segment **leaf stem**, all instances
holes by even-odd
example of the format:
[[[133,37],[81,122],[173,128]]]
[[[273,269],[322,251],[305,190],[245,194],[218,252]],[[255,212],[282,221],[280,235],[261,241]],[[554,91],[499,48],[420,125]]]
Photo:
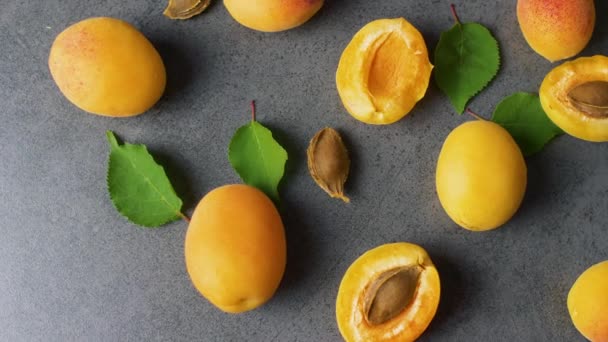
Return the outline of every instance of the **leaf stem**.
[[[256,122],[256,107],[255,100],[252,100],[250,104],[251,108],[252,121]]]
[[[180,212],[179,211],[179,216],[186,222],[189,224],[191,220],[190,219],[189,217],[184,214]]]
[[[455,5],[453,3],[451,4],[450,5],[451,11],[454,18],[457,24],[461,24],[461,23],[456,11]]]
[[[467,114],[471,115],[472,116],[478,120],[485,121],[487,121],[484,118],[474,112],[469,108],[466,109]]]

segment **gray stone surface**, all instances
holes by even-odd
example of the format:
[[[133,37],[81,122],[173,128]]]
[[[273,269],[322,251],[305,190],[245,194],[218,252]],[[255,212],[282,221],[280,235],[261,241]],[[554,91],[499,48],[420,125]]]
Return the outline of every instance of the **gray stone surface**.
[[[357,29],[375,18],[404,16],[423,32],[428,46],[434,48],[440,33],[453,25],[447,1],[398,1],[328,0],[323,9],[306,25],[284,33],[268,34],[251,31],[233,21],[219,0],[206,13],[190,21],[176,22],[163,18],[164,1],[75,0],[2,1],[0,13],[0,307],[0,341],[340,341],[334,316],[334,303],[339,283],[348,265],[364,251],[387,242],[410,241],[425,246],[438,267],[442,281],[442,299],[437,315],[421,341],[583,341],[568,319],[566,294],[577,276],[590,265],[608,258],[608,144],[591,144],[564,135],[528,161],[529,183],[526,199],[517,215],[500,230],[476,234],[456,227],[441,209],[434,188],[434,168],[442,141],[453,127],[471,118],[455,115],[447,99],[432,82],[427,95],[407,118],[386,128],[366,125],[352,119],[342,107],[335,88],[334,75],[341,52]],[[240,181],[226,158],[228,142],[236,128],[248,121],[250,99],[258,100],[258,120],[272,128],[291,156],[282,188],[282,213],[288,237],[288,265],[284,281],[272,301],[256,311],[236,316],[221,313],[196,293],[186,273],[183,259],[184,221],[151,230],[135,227],[116,213],[107,196],[105,178],[108,147],[103,133],[109,128],[130,142],[145,143],[168,171],[190,214],[198,199],[214,187]],[[113,16],[132,22],[157,46],[168,68],[168,88],[162,100],[147,114],[131,119],[111,119],[85,114],[67,101],[53,84],[46,64],[52,39],[69,24],[91,16]],[[471,107],[488,117],[499,99],[516,91],[535,91],[552,65],[534,53],[522,38],[515,16],[515,1],[471,1],[457,3],[462,20],[482,22],[495,33],[502,49],[502,69],[489,88],[470,103]],[[346,190],[352,199],[350,206],[329,198],[313,182],[306,170],[305,149],[314,132],[327,125],[340,129],[352,152],[353,168]],[[598,28],[582,56],[608,52],[607,2],[598,1]]]

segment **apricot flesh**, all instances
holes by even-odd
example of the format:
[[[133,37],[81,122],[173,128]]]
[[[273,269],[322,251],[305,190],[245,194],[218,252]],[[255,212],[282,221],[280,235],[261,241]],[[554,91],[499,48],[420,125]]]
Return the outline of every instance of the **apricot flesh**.
[[[453,130],[445,140],[438,159],[436,173],[436,187],[440,203],[450,218],[461,227],[475,231],[482,231],[496,228],[507,222],[517,211],[523,199],[527,182],[527,170],[524,158],[516,142],[504,128],[493,122],[478,120],[464,123]]]
[[[272,201],[258,189],[245,185],[226,185],[211,191],[197,205],[188,228],[185,241],[185,259],[187,271],[196,289],[215,306],[228,313],[239,313],[257,308],[268,301],[273,295],[278,287],[283,275],[286,263],[286,245],[284,229],[280,216]]]
[[[574,56],[581,52],[591,38],[595,23],[595,11],[594,0],[517,0],[517,18],[524,37],[532,49],[542,56],[552,62]]]
[[[258,0],[254,1],[248,0],[224,0],[224,5],[232,17],[242,25],[255,30],[266,32],[276,32],[291,29],[300,26],[309,20],[323,6],[323,0]]]
[[[568,310],[574,325],[584,337],[593,342],[608,342],[608,260],[594,265],[582,273],[573,285],[568,295],[567,302]]]
[[[590,57],[581,57],[572,61],[566,62],[550,71],[542,82],[539,93],[542,106],[548,117],[559,127],[567,133],[580,139],[595,142],[604,142],[608,140],[608,57],[600,55]]]
[[[429,256],[422,247],[409,243],[393,243],[380,246],[364,253],[347,270],[341,282],[336,302],[336,317],[339,329],[344,339],[348,342],[386,341],[405,342],[416,340],[426,329],[435,315],[440,300],[440,282],[438,273]]]
[[[135,28],[122,20],[104,17],[86,19],[67,28],[57,36],[51,48],[48,62],[51,74],[60,90],[68,100],[81,109],[90,113],[106,116],[123,117],[141,114],[151,108],[159,99],[164,92],[166,81],[165,67],[160,56],[152,44]]]
[[[367,24],[357,32],[342,54],[336,73],[336,83],[338,92],[345,108],[356,119],[369,124],[390,124],[399,120],[409,113],[417,102],[426,94],[432,68],[423,37],[415,27],[403,18],[396,19],[380,19]]]

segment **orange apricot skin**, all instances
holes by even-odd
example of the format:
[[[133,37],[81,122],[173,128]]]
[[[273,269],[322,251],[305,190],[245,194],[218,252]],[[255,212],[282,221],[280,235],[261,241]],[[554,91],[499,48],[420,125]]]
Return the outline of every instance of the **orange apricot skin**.
[[[592,266],[581,274],[572,287],[568,295],[567,302],[568,309],[573,323],[577,329],[584,337],[593,342],[608,342],[608,259]]]
[[[580,53],[589,41],[592,35],[595,23],[595,9],[593,0],[517,0],[517,15],[520,27],[525,38],[532,49],[542,56],[552,62],[571,57]]]
[[[258,189],[245,185],[227,185],[211,190],[198,204],[191,219],[185,241],[185,257],[186,267],[195,288],[216,307],[227,313],[238,313],[254,309],[265,303],[272,297],[279,285],[284,273],[286,262],[286,245],[284,229],[280,216],[272,201]]]
[[[156,49],[136,28],[119,19],[104,17],[86,19],[70,26],[57,36],[51,48],[48,63],[51,74],[59,89],[68,100],[81,109],[92,114],[114,117],[126,117],[140,114],[151,108],[162,97],[166,83],[166,71],[162,60]]]
[[[368,251],[355,260],[345,273],[340,285],[336,302],[336,316],[338,327],[343,338],[348,342],[411,342],[416,340],[426,329],[434,317],[439,304],[441,288],[439,275],[428,254],[422,247],[411,243],[401,242],[386,244],[375,248]],[[384,272],[393,268],[406,265],[423,267],[423,271],[420,275],[420,283],[410,307],[389,321],[375,326],[370,324],[364,317],[364,300],[365,292],[370,282]]]
[[[224,0],[224,5],[232,17],[242,25],[255,30],[266,32],[275,32],[287,30],[301,25],[308,21],[323,5],[324,0],[258,0],[254,1],[250,0]]]

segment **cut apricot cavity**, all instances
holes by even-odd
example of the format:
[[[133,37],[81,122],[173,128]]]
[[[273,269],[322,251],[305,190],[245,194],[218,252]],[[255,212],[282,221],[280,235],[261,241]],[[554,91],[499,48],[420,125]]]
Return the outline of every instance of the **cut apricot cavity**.
[[[420,246],[409,243],[394,243],[381,246],[364,253],[347,270],[340,285],[336,305],[336,316],[339,329],[346,342],[371,341],[397,341],[401,342],[414,341],[423,333],[433,319],[439,303],[440,293],[440,282],[438,273],[426,251]]]
[[[542,106],[549,118],[558,126],[567,133],[573,136],[587,141],[600,142],[608,141],[608,57],[600,55],[590,57],[583,57],[565,63],[553,69],[545,78],[540,88],[539,94]]]
[[[399,120],[409,113],[417,102],[426,94],[432,68],[425,43],[421,33],[404,18],[376,20],[366,25],[355,35],[342,54],[336,74],[337,89],[345,107],[352,116],[363,122],[371,124],[390,124]]]

